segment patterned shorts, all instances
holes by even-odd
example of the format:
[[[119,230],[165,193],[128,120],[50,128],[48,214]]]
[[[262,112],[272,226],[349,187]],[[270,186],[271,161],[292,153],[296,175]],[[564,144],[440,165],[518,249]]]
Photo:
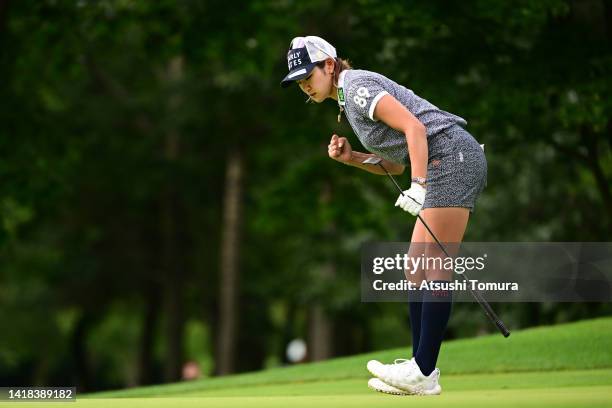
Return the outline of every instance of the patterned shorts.
[[[428,146],[429,154],[427,176],[427,191],[423,208],[442,207],[462,207],[469,208],[472,213],[476,200],[486,185],[487,177],[487,162],[483,151],[479,144],[470,133],[458,125],[454,126],[428,138]]]

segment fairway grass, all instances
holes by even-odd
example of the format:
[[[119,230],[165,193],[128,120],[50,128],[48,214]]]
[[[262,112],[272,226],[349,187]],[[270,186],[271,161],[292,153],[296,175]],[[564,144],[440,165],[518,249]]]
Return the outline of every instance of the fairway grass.
[[[126,407],[288,407],[292,408],[309,407],[394,407],[398,406],[439,407],[549,407],[612,407],[612,318],[602,318],[562,325],[536,328],[513,333],[509,339],[496,335],[446,342],[440,358],[442,395],[433,397],[394,396],[377,393],[367,388],[368,375],[364,364],[371,358],[388,361],[401,357],[408,349],[389,350],[316,363],[268,370],[260,372],[167,385],[147,387],[79,396],[77,403],[0,403],[0,407],[103,407],[121,408]]]

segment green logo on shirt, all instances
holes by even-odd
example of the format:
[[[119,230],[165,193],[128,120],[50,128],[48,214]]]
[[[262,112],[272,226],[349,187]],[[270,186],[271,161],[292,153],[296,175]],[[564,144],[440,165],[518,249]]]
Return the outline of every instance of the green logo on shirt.
[[[338,98],[339,102],[344,103],[345,101],[344,95],[343,88],[338,88]]]

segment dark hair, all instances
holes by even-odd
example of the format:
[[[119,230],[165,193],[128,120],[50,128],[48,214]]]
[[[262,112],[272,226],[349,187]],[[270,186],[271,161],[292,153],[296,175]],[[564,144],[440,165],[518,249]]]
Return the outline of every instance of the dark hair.
[[[334,58],[334,65],[333,82],[336,87],[338,83],[339,74],[343,71],[347,70],[352,68],[350,64],[349,60],[345,60],[340,58]],[[320,61],[316,66],[320,68],[324,68],[326,61]]]

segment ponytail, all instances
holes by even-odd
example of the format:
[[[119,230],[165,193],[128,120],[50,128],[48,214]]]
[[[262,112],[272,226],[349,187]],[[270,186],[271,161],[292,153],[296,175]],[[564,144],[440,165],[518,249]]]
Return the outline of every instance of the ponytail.
[[[339,76],[342,71],[347,70],[352,68],[349,61],[340,58],[336,58],[334,62],[335,62],[335,67],[333,76],[334,84],[337,88],[338,84]]]
[[[345,60],[340,58],[335,58],[334,61],[333,84],[337,87],[340,73],[345,70],[352,69],[352,67],[349,60]],[[322,61],[316,64],[320,68],[324,68],[325,64],[325,61]]]

